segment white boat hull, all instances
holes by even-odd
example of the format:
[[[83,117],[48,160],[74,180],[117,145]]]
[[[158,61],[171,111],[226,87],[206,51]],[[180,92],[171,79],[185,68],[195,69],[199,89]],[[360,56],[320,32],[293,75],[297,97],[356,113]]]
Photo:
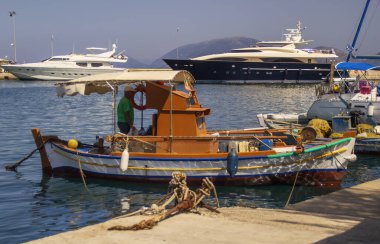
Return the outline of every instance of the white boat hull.
[[[349,107],[340,99],[339,99],[337,94],[327,94],[313,102],[307,113],[307,118],[309,119],[318,118],[326,120],[331,121],[334,116],[341,114],[347,114],[352,111],[359,112],[363,114],[360,118],[363,123],[368,122],[368,119],[372,119],[375,123],[380,124],[380,98],[373,94],[342,94],[342,99],[348,103]],[[368,107],[371,103],[374,107],[373,116],[368,116]]]
[[[210,177],[216,184],[249,185],[261,185],[279,183],[285,183],[292,184],[298,171],[299,177],[296,183],[308,185],[338,185],[346,173],[348,162],[354,160],[353,149],[355,139],[346,138],[336,142],[332,142],[326,146],[317,146],[299,154],[292,152],[263,156],[254,156],[247,154],[239,155],[238,164],[239,169],[236,175],[231,177],[226,169],[226,154],[217,155],[217,154],[190,157],[185,155],[180,156],[171,154],[156,156],[152,153],[130,154],[128,170],[123,172],[120,168],[121,157],[108,155],[92,154],[82,150],[73,150],[53,142],[48,142],[45,147],[54,175],[78,175],[81,169],[86,176],[105,178],[110,178],[133,181],[156,182],[168,182],[171,178],[172,172],[179,171],[186,173],[190,182],[197,182],[206,177]]]
[[[104,73],[109,73],[122,71],[125,69],[121,68],[81,68],[79,67],[75,68],[43,67],[21,67],[14,65],[9,65],[4,68],[8,71],[13,74],[21,80],[42,80],[57,81],[61,81],[70,80],[86,76],[94,75]]]

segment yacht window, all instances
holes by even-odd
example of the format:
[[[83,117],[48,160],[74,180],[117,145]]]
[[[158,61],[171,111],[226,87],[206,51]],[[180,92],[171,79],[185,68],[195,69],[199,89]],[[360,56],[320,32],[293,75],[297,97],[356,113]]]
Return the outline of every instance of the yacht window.
[[[104,64],[100,63],[91,63],[91,66],[94,67],[100,67]]]
[[[231,50],[231,53],[238,53],[253,52],[263,52],[260,50],[256,50],[248,49],[244,49],[240,50],[236,49],[235,50]]]
[[[49,61],[66,61],[70,59],[68,58],[53,58],[49,59]]]
[[[226,57],[222,57],[220,58],[212,58],[207,60],[212,61],[245,61],[248,59],[242,58],[235,58],[231,57],[231,58]]]
[[[301,63],[303,62],[297,59],[287,58],[261,58],[263,62],[275,62],[279,63],[283,62],[296,63]]]
[[[75,64],[81,67],[87,67],[87,63],[78,63],[80,62],[77,63]]]

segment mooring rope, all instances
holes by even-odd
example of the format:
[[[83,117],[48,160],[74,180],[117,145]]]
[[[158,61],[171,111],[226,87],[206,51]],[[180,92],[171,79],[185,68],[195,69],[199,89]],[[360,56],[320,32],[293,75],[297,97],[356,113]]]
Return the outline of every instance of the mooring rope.
[[[89,191],[89,190],[86,183],[85,179],[85,175],[84,174],[81,166],[81,162],[79,156],[79,152],[77,149],[77,154],[78,164],[79,170],[82,180],[82,181],[84,185],[86,190]]]
[[[293,184],[292,188],[286,203],[285,206],[286,207],[288,206],[293,194],[294,189],[297,181],[300,170],[298,170],[294,181]]]
[[[5,168],[6,170],[11,171],[16,171],[16,168],[20,165],[26,160],[30,158],[37,150],[41,150],[45,145],[46,143],[50,141],[50,139],[48,139],[42,143],[41,146],[40,146],[33,150],[26,156],[14,164],[10,165],[6,165]]]

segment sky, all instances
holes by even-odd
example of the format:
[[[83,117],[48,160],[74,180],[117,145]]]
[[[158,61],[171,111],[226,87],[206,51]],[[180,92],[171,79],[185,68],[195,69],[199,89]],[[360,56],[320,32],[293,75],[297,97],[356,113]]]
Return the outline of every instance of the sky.
[[[356,28],[365,4],[365,0],[186,0],[40,0],[1,0],[0,17],[0,57],[13,59],[14,51],[11,45],[13,41],[14,21],[16,35],[17,59],[18,63],[40,61],[51,56],[52,52],[51,44],[53,43],[53,55],[70,54],[73,50],[77,53],[84,53],[86,47],[108,47],[117,40],[119,51],[126,50],[125,54],[145,63],[150,63],[178,46],[227,37],[247,37],[262,40],[279,40],[286,28],[295,28],[297,22],[301,21],[306,28],[303,33],[304,39],[315,40],[309,47],[330,46],[343,50],[352,42]],[[380,17],[380,0],[372,0],[358,42],[359,54],[368,55],[380,52],[380,33],[379,29]],[[9,17],[9,11],[15,11],[16,15]]]

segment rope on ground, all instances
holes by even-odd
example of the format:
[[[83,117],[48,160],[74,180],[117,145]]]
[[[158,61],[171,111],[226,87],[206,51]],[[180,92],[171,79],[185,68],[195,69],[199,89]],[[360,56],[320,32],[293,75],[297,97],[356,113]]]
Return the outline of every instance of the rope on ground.
[[[30,152],[29,154],[14,164],[10,165],[6,165],[5,168],[8,171],[16,171],[17,167],[22,164],[25,160],[29,159],[37,150],[41,150],[45,145],[46,143],[50,141],[49,139],[45,141],[44,140],[43,144]]]
[[[213,193],[216,199],[217,207],[219,207],[219,201],[218,201],[215,187],[211,180],[206,177],[202,182],[201,187],[193,191],[187,187],[186,178],[187,178],[186,174],[179,172],[173,172],[171,181],[169,183],[169,187],[168,191],[171,192],[171,197],[166,196],[158,202],[163,202],[166,198],[166,201],[161,205],[154,204],[149,208],[143,208],[124,216],[130,216],[138,214],[152,214],[156,215],[149,219],[140,221],[139,223],[129,226],[123,226],[119,225],[108,228],[108,230],[116,230],[120,231],[129,230],[133,230],[152,229],[159,222],[169,217],[185,211],[196,211],[198,207],[203,207],[213,212],[220,213],[217,209],[204,203],[203,199]],[[167,209],[165,208],[174,200],[174,207]]]

